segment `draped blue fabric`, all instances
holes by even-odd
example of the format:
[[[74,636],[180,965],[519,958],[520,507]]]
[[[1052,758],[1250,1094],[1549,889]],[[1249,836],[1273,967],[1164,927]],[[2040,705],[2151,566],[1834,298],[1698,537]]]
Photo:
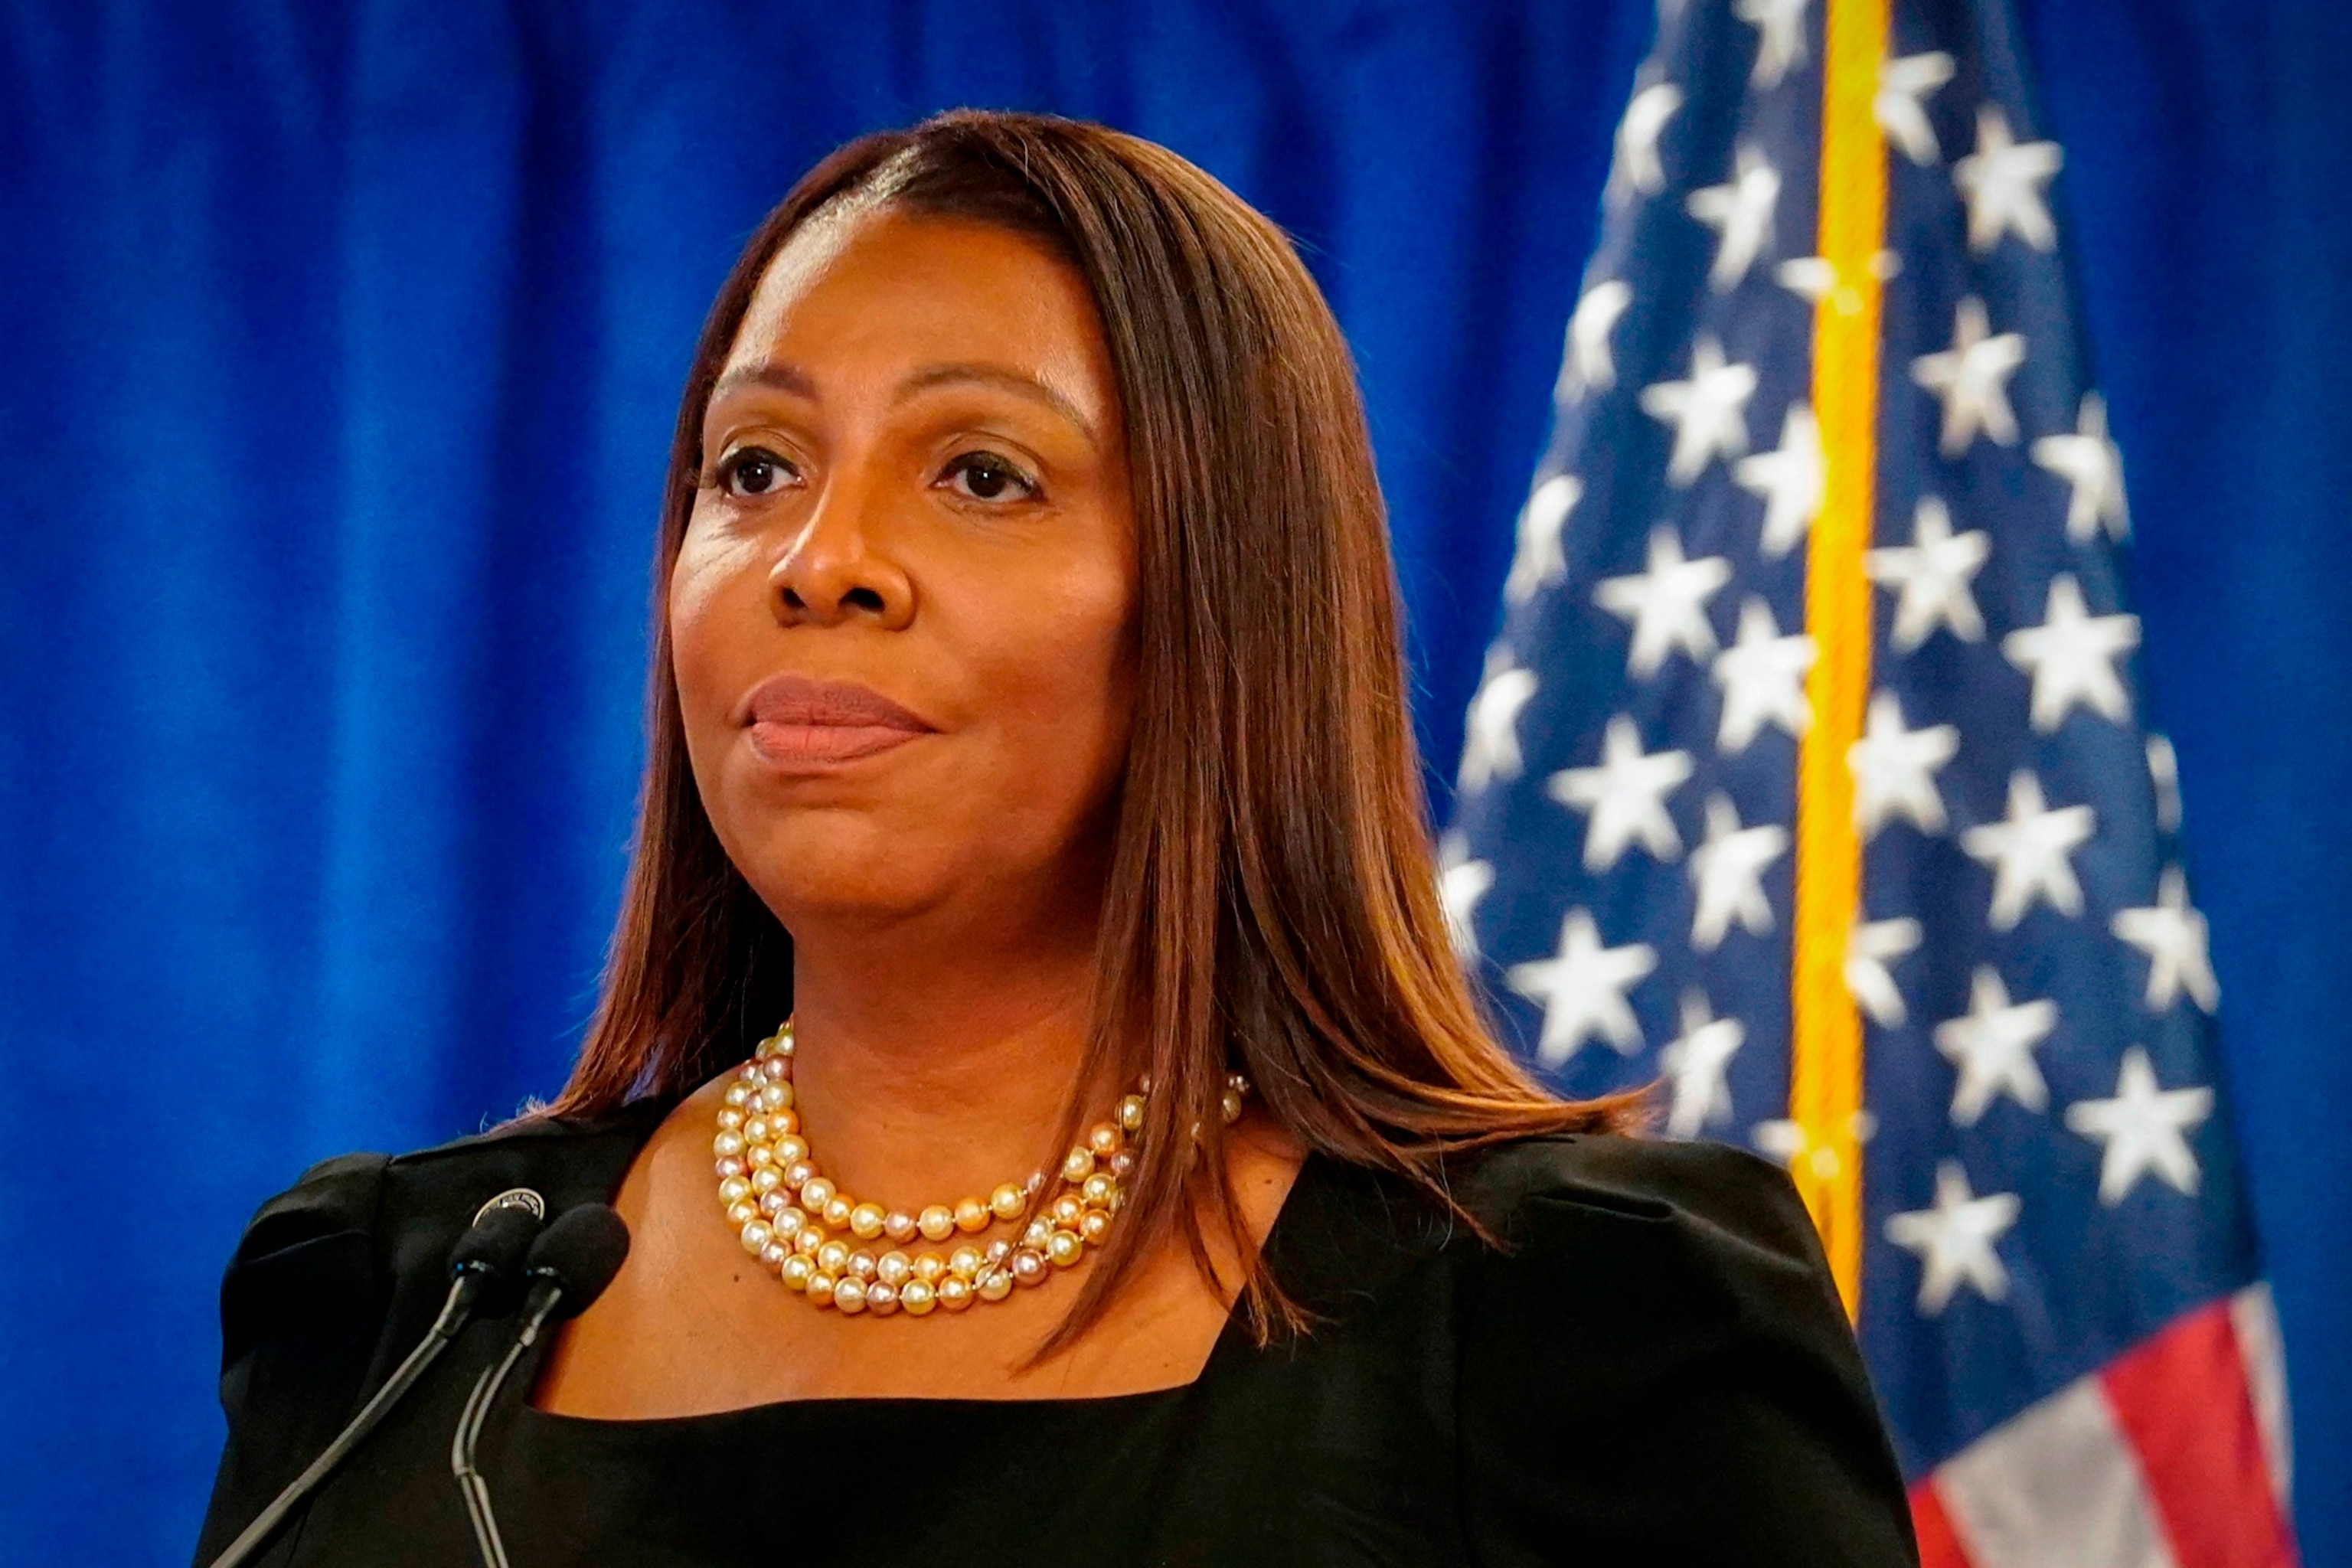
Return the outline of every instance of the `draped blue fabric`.
[[[700,312],[748,228],[803,167],[844,137],[958,103],[1048,109],[1133,128],[1200,161],[1297,234],[1356,345],[1396,524],[1431,763],[1449,774],[1592,225],[1612,128],[1651,21],[1646,1],[791,6],[778,4],[37,3],[0,3],[0,1557],[142,1565],[184,1561],[215,1451],[214,1282],[244,1216],[311,1160],[352,1147],[409,1147],[468,1131],[558,1084],[589,1003],[621,871],[638,756],[650,523],[673,401]],[[2351,608],[2352,383],[2350,21],[2326,0],[2040,0],[2022,8],[2053,134],[2089,330],[2130,479],[2154,719],[2179,744],[2200,896],[2212,921],[2241,1144],[2289,1343],[2308,1563],[2352,1564],[2352,841]]]

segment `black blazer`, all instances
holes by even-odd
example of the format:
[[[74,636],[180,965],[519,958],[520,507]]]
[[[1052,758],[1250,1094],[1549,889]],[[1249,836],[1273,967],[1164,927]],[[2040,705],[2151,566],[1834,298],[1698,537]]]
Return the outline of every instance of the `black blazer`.
[[[1066,1401],[820,1400],[663,1421],[597,1422],[526,1409],[527,1362],[486,1434],[481,1455],[515,1568],[593,1563],[898,1563],[1309,1564],[1693,1563],[1880,1568],[1916,1563],[1905,1494],[1853,1340],[1802,1205],[1778,1168],[1721,1145],[1563,1136],[1509,1144],[1455,1163],[1454,1194],[1509,1245],[1490,1249],[1400,1180],[1315,1155],[1303,1170],[1266,1244],[1270,1267],[1320,1321],[1306,1338],[1258,1348],[1235,1320],[1195,1384],[1153,1394]],[[413,1155],[350,1155],[318,1166],[257,1213],[229,1266],[222,1293],[226,1447],[197,1556],[205,1563],[307,1462],[419,1338],[445,1294],[446,1252],[484,1198],[514,1184],[540,1189],[554,1206],[606,1199],[668,1105],[646,1102],[594,1125],[539,1120]],[[469,1563],[474,1545],[446,1455],[459,1405],[504,1329],[477,1324],[265,1560],[281,1564]]]

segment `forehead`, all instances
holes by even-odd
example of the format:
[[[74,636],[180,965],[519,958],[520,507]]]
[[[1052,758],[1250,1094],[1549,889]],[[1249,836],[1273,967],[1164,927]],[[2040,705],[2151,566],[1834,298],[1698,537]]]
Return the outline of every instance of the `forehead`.
[[[1038,241],[985,222],[905,214],[885,206],[820,215],[798,229],[765,268],[728,356],[725,369],[763,361],[788,360],[819,380],[867,368],[886,373],[944,362],[999,363],[1042,379],[1090,414],[1107,414],[1114,399],[1107,351],[1091,292],[1076,268]]]

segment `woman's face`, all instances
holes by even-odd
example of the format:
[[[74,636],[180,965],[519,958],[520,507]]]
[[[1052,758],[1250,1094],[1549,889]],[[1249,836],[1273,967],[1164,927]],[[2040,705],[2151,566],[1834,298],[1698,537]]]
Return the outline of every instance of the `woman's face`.
[[[668,584],[669,629],[688,749],[704,805],[729,856],[789,930],[814,920],[887,920],[959,904],[982,919],[1023,921],[1092,905],[1130,725],[1136,553],[1119,405],[1091,293],[1077,271],[1032,241],[987,224],[898,215],[886,206],[805,224],[764,272],[703,420],[700,487]]]

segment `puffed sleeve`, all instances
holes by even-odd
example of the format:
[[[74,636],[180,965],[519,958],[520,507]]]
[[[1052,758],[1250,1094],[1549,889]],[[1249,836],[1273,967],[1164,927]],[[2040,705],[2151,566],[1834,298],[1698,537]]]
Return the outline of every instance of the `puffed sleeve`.
[[[1808,1215],[1784,1172],[1739,1151],[1716,1145],[1595,1137],[1528,1145],[1497,1213],[1508,1247],[1484,1255],[1464,1281],[1458,1400],[1465,1511],[1476,1561],[1487,1564],[1703,1563],[1895,1568],[1917,1562],[1904,1490],[1856,1347]]]
[[[362,1152],[327,1161],[305,1173],[293,1187],[263,1204],[246,1229],[223,1279],[220,1303],[223,1345],[220,1394],[229,1432],[195,1557],[207,1563],[334,1436],[354,1406],[377,1342],[386,1298],[373,1236],[388,1157]]]

